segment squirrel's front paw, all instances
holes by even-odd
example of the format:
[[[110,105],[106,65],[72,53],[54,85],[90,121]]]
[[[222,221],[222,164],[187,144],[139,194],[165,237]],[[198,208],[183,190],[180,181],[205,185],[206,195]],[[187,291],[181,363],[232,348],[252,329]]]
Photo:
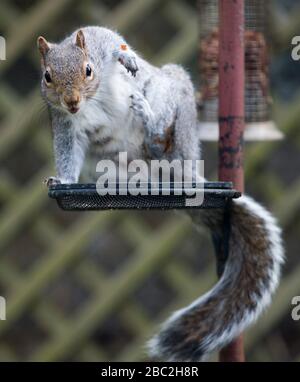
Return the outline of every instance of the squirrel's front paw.
[[[114,54],[114,55],[117,59],[127,70],[127,72],[130,72],[135,78],[136,76],[136,74],[139,69],[136,62],[136,58],[134,54],[124,51],[116,51]]]
[[[149,104],[147,100],[142,93],[138,92],[135,93],[130,96],[131,100],[131,104],[132,103],[130,107],[133,111],[135,115],[141,117],[145,126],[148,127],[150,121],[151,124],[152,118],[153,120],[151,107]]]
[[[61,184],[61,182],[59,178],[55,177],[51,176],[53,177],[49,177],[45,178],[43,183],[48,187],[49,187]]]

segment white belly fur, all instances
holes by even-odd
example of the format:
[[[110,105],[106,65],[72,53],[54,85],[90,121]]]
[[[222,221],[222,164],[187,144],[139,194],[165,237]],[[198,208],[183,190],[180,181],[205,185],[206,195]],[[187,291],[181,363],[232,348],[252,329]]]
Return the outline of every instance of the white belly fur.
[[[95,97],[98,100],[88,100],[82,107],[78,114],[70,116],[74,127],[79,134],[84,134],[87,132],[90,140],[94,147],[97,147],[97,142],[108,141],[105,145],[99,145],[99,159],[105,158],[105,153],[120,152],[126,151],[129,159],[141,158],[141,150],[144,137],[144,129],[142,125],[142,121],[136,118],[130,108],[131,102],[130,95],[132,95],[136,89],[134,81],[122,66],[117,64],[111,68],[110,73],[105,73],[100,81],[99,88]]]

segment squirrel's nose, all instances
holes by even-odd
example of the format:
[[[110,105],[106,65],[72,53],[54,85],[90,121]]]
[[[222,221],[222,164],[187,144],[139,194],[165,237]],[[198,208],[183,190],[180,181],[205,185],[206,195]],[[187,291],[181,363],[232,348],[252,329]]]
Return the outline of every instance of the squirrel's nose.
[[[80,101],[80,95],[77,93],[70,95],[64,95],[63,100],[66,105],[71,113],[76,113],[79,109],[78,105]]]

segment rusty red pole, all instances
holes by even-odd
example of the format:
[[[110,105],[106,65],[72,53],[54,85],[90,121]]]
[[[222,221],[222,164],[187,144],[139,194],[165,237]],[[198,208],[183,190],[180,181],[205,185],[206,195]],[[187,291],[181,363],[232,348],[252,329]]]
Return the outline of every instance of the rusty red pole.
[[[219,143],[219,181],[232,181],[236,189],[242,192],[244,191],[243,154],[243,136],[245,121],[245,108],[244,104],[245,74],[244,33],[244,0],[219,0],[220,27],[219,75],[219,130],[220,134]],[[243,345],[243,337],[241,336],[234,341],[220,352],[220,361],[225,362],[243,362],[245,359]]]

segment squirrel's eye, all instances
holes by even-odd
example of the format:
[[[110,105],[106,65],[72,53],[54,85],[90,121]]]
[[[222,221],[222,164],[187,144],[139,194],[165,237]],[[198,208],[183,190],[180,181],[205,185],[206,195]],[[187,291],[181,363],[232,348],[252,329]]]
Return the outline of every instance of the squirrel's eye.
[[[50,73],[47,71],[45,73],[45,79],[47,83],[51,83],[52,81]]]
[[[92,72],[92,70],[89,64],[87,64],[86,69],[86,76],[89,77],[91,76]]]

